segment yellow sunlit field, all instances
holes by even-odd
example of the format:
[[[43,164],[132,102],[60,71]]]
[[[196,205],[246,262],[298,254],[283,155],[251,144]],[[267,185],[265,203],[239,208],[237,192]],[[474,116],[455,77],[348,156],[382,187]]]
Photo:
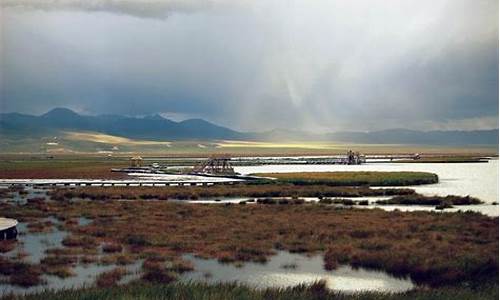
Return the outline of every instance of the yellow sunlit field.
[[[146,140],[136,140],[117,136],[100,133],[84,132],[66,132],[65,136],[68,140],[87,141],[99,143],[111,144],[124,145],[163,145],[167,146],[171,145],[171,142],[156,141]]]

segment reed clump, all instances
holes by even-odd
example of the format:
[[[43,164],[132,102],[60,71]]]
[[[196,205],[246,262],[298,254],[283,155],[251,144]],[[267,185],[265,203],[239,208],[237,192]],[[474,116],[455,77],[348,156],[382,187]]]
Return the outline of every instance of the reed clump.
[[[15,249],[17,242],[16,240],[3,240],[1,241],[0,242],[0,253],[7,253]]]
[[[122,252],[123,248],[122,245],[115,243],[107,243],[102,246],[102,248],[103,252],[107,253],[111,253]]]
[[[36,265],[31,264],[23,261],[13,261],[9,258],[0,256],[0,275],[7,276],[9,283],[15,285],[26,287],[37,285],[43,282],[41,278],[41,272],[40,268]]]
[[[102,273],[97,276],[95,283],[96,286],[101,288],[104,287],[109,287],[117,285],[118,283],[127,273],[126,269],[122,268],[116,268],[112,270]]]
[[[143,274],[140,278],[144,281],[152,283],[159,283],[163,284],[172,282],[176,280],[176,277],[167,269],[165,265],[159,262],[147,260],[143,264],[142,268],[143,270]]]

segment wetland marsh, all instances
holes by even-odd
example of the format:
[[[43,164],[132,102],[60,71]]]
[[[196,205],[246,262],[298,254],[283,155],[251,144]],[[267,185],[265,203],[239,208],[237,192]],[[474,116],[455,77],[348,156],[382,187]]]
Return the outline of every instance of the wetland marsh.
[[[450,286],[468,294],[461,286],[482,284],[498,277],[498,218],[465,211],[479,207],[493,210],[499,207],[472,196],[431,196],[418,190],[455,182],[432,163],[425,163],[426,169],[417,164],[416,173],[405,169],[407,164],[397,163],[389,166],[385,164],[363,165],[356,169],[349,166],[272,166],[236,167],[246,173],[267,172],[279,180],[226,185],[161,187],[71,187],[40,189],[24,188],[3,189],[0,204],[2,215],[20,220],[18,241],[2,247],[2,270],[0,290],[3,295],[33,293],[42,297],[46,288],[63,289],[96,286],[103,291],[118,284],[132,290],[139,284],[146,290],[162,283],[179,290],[193,284],[197,286],[239,283],[246,293],[259,293],[264,290],[275,293],[287,293],[286,289],[302,284],[309,286],[320,284],[326,296],[330,293],[366,293],[398,293],[403,297],[409,293],[425,294],[425,290],[441,291]],[[494,177],[497,161],[477,164]],[[455,206],[442,212],[435,210],[436,206],[445,203]],[[286,173],[290,171],[299,172],[323,171],[328,173]],[[84,289],[77,292],[85,294],[92,291]],[[59,295],[64,299],[64,292],[54,292]],[[490,296],[495,289],[486,289]],[[457,168],[444,166],[444,170]],[[272,289],[286,288],[278,292]]]

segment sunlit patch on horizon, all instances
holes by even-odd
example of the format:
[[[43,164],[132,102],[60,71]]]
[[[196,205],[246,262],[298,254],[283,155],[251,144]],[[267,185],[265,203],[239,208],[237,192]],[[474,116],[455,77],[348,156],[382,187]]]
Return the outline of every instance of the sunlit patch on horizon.
[[[172,146],[170,141],[165,141],[137,140],[111,135],[101,133],[91,132],[65,132],[65,137],[70,140],[88,141],[93,142],[110,144],[133,145],[164,145],[168,147]]]

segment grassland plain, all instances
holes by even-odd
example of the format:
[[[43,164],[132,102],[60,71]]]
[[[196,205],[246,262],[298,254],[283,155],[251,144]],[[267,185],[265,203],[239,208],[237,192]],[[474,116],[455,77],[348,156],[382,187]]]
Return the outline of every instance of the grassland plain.
[[[90,179],[94,178],[99,179],[115,179],[122,178],[126,175],[109,171],[113,168],[125,167],[130,165],[129,158],[141,152],[133,152],[119,153],[112,153],[111,158],[108,153],[102,154],[14,154],[4,154],[0,155],[0,178],[6,179],[45,178],[67,178],[72,179],[77,178]],[[161,158],[161,164],[168,166],[192,166],[200,161],[192,159],[197,158],[206,157],[214,153],[221,153],[221,148],[217,151],[193,152],[167,152],[149,153],[147,156]],[[243,152],[229,152],[230,155],[237,156],[263,156],[274,155],[279,156],[320,154],[306,151],[289,153],[288,151],[276,151],[275,153],[259,152],[255,154]],[[461,151],[459,155],[451,153],[444,157],[439,156],[441,161],[446,162],[468,161],[477,159],[478,154],[469,154],[465,156]],[[335,151],[331,153],[319,153],[323,155],[334,154],[345,154],[341,151]],[[480,153],[486,156],[486,151]],[[409,162],[420,162],[413,160]],[[458,155],[456,159],[454,157]]]
[[[457,155],[459,156],[440,156],[424,157],[417,160],[412,160],[414,159],[409,160],[405,159],[392,161],[395,163],[485,163],[489,161],[485,159],[484,160],[484,156],[463,156]]]
[[[278,182],[294,184],[295,185],[319,185],[342,186],[360,186],[364,185],[383,186],[401,186],[427,184],[438,183],[438,175],[426,172],[385,172],[363,171],[357,171],[355,172],[302,172],[280,173],[262,173],[252,174],[258,176],[276,178]]]
[[[128,176],[123,173],[119,173],[111,172],[111,168],[125,167],[129,165],[129,160],[122,158],[108,159],[88,157],[84,158],[77,158],[67,157],[55,159],[40,159],[42,158],[26,159],[12,158],[5,159],[0,160],[0,178],[5,179],[14,179],[41,178],[45,179],[52,178],[65,179],[63,178],[76,179],[119,179]]]
[[[398,294],[371,292],[363,292],[351,294],[336,292],[327,290],[323,282],[319,282],[309,285],[300,285],[295,287],[285,288],[256,289],[243,285],[231,283],[210,284],[190,282],[190,283],[151,284],[145,283],[134,283],[123,286],[103,288],[93,287],[60,291],[46,291],[33,295],[14,297],[16,296],[5,296],[6,299],[44,300],[48,299],[59,300],[102,300],[129,299],[148,300],[152,299],[185,300],[197,299],[202,300],[227,300],[231,299],[266,300],[272,299],[281,300],[315,300],[319,299],[330,300],[459,300],[484,300],[499,299],[498,286],[493,283],[482,284],[476,288],[468,287],[448,287],[432,289],[421,289]]]
[[[345,154],[348,149],[366,154],[409,154],[420,153],[424,155],[447,157],[469,157],[498,156],[498,148],[483,146],[456,147],[427,145],[384,144],[356,144],[325,142],[293,142],[283,143],[215,140],[203,141],[149,141],[126,139],[121,137],[107,136],[103,138],[85,133],[69,139],[63,136],[59,137],[55,146],[49,145],[54,142],[54,137],[28,138],[20,137],[11,138],[0,135],[0,160],[7,158],[15,158],[27,160],[36,157],[42,158],[47,155],[59,158],[77,159],[90,157],[104,159],[110,154],[116,157],[128,157],[139,153],[144,156],[167,157],[206,157],[212,154],[226,153],[231,155],[245,157],[252,156],[296,156],[319,155],[332,155]]]

